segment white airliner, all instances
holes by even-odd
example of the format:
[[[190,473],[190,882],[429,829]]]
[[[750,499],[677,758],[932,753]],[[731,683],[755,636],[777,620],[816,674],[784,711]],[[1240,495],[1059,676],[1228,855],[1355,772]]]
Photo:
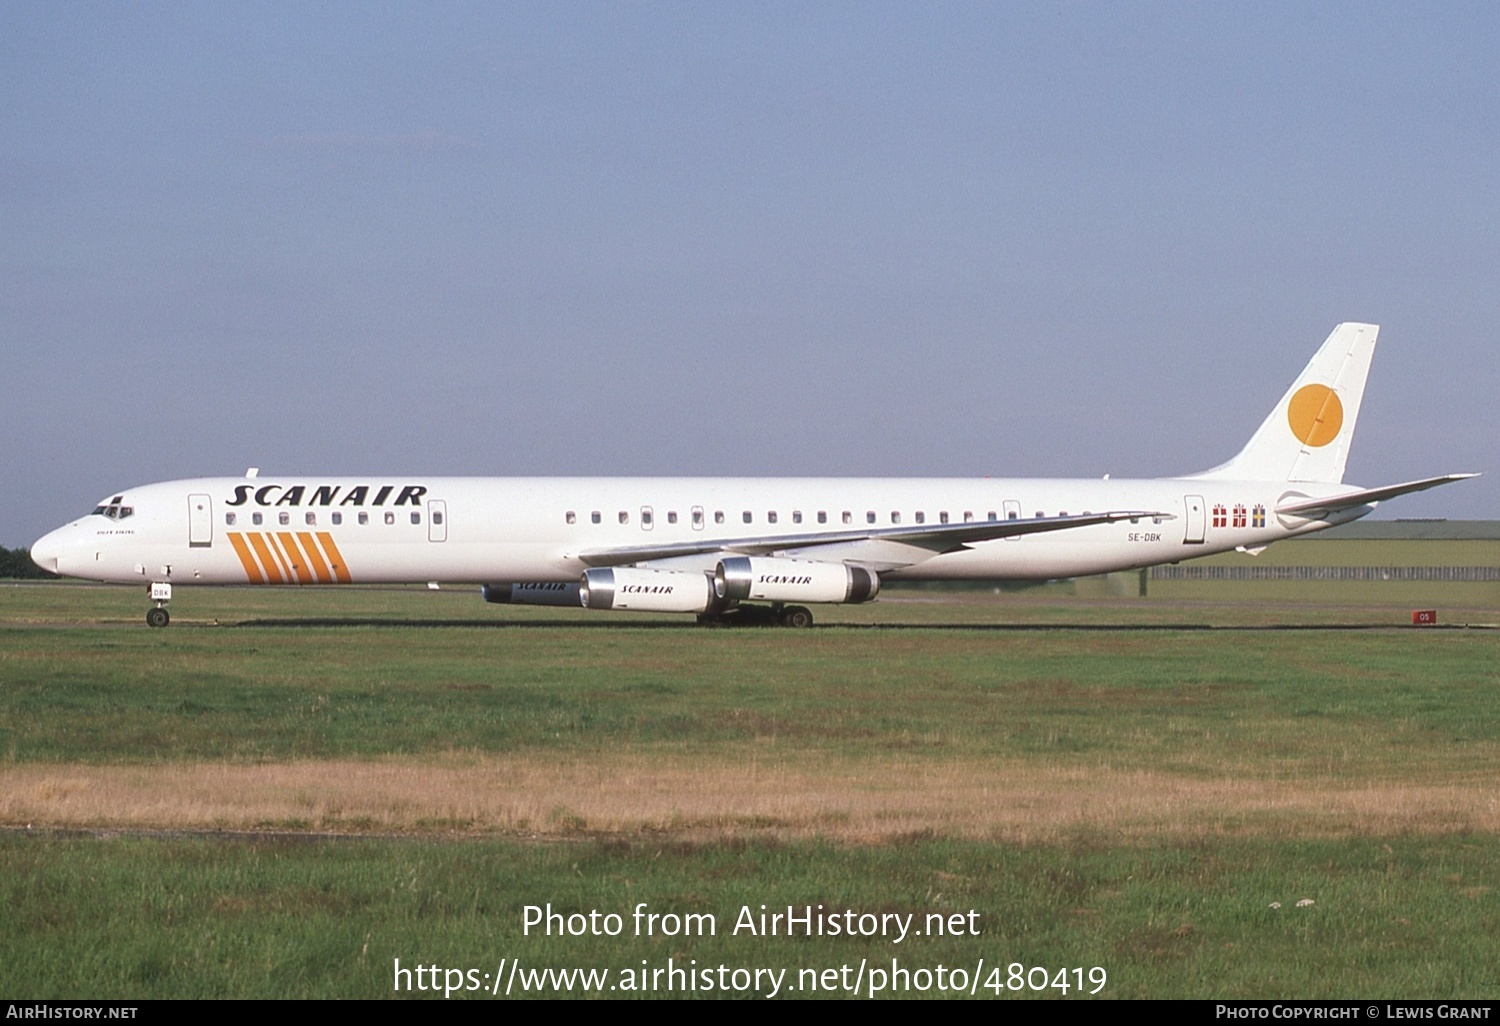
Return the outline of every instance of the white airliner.
[[[1277,540],[1356,520],[1383,500],[1476,475],[1452,474],[1366,490],[1341,483],[1378,330],[1374,324],[1339,324],[1241,452],[1222,466],[1182,477],[1144,480],[1017,479],[627,478],[330,478],[246,476],[175,481],[127,489],[104,500],[90,514],[44,536],[30,549],[35,562],[48,571],[90,580],[145,583],[152,597],[147,624],[165,627],[172,584],[479,583],[488,601],[698,614],[701,621],[812,624],[804,603],[859,603],[875,598],[885,580],[1044,580],[1131,570],[1236,549],[1255,553]]]

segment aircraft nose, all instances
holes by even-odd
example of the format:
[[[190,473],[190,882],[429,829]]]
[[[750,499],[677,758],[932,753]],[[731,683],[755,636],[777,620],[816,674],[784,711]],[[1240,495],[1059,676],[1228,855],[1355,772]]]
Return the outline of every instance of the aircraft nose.
[[[42,569],[54,574],[60,574],[59,562],[64,546],[60,531],[52,531],[35,542],[30,549],[30,555],[34,563]]]

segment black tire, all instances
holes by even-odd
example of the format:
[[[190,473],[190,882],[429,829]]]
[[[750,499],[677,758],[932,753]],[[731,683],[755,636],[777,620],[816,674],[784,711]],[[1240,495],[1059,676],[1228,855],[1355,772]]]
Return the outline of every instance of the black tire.
[[[152,628],[164,628],[170,623],[170,616],[166,608],[156,607],[149,610],[146,615],[146,621],[148,626]]]
[[[782,622],[786,627],[805,628],[813,626],[813,615],[807,608],[798,606],[786,607],[782,615]]]

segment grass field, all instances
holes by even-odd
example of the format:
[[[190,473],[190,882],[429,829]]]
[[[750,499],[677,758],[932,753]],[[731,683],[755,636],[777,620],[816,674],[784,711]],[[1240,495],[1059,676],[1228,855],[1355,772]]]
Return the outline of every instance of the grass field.
[[[1075,600],[1046,590],[1019,594],[896,592],[870,607],[821,609],[815,630],[697,630],[678,618],[499,608],[452,590],[182,590],[168,631],[137,626],[146,604],[139,590],[56,584],[0,587],[0,805],[4,923],[0,927],[0,993],[19,996],[389,996],[395,961],[495,974],[503,957],[534,967],[636,969],[685,965],[804,969],[962,966],[978,996],[1079,996],[1074,989],[1010,990],[1009,965],[1107,970],[1103,997],[1493,997],[1500,993],[1500,673],[1500,631],[1410,629],[1408,611],[1358,599],[1333,607]],[[764,905],[895,916],[975,915],[979,936],[765,938],[729,931],[740,908]],[[624,916],[621,936],[540,937],[521,930],[525,905]],[[629,913],[640,903],[661,913],[716,915],[715,936],[635,937]],[[1500,610],[1445,607],[1445,622],[1495,623]]]

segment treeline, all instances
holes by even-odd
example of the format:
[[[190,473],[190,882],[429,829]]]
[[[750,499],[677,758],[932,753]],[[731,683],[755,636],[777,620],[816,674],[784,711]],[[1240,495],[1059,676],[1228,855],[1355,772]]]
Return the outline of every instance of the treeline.
[[[0,578],[21,579],[55,579],[55,575],[41,569],[30,559],[29,548],[10,549],[0,546]]]

